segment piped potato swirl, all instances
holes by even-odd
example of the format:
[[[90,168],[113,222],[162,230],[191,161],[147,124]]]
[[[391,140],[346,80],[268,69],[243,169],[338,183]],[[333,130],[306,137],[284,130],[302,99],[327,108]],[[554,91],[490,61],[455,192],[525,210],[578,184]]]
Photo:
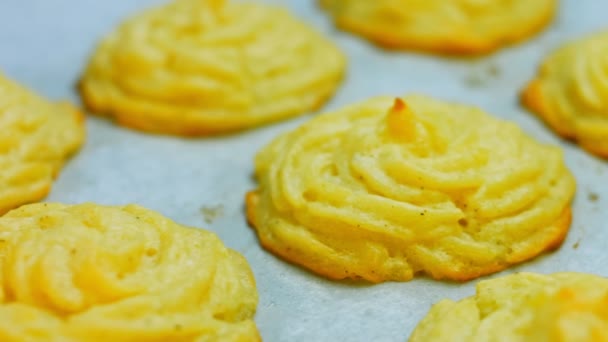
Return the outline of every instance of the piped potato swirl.
[[[526,105],[560,135],[575,140],[585,149],[601,157],[608,158],[608,31],[603,31],[566,44],[546,58],[542,65],[536,78],[530,82],[523,94],[523,100]]]
[[[0,341],[259,341],[259,336],[252,319],[258,301],[252,274],[244,258],[234,251],[227,249],[215,235],[203,230],[183,227],[158,214],[135,205],[113,207],[90,204],[70,205],[44,203],[24,206],[7,213],[0,220]]]
[[[345,68],[345,58],[334,44],[283,9],[266,5],[218,0],[174,0],[165,5],[149,9],[127,20],[101,42],[95,51],[80,83],[80,90],[84,101],[93,112],[113,116],[119,124],[149,132],[184,135],[202,135],[239,130],[304,113],[320,106],[332,95],[340,82]]]
[[[548,275],[529,273],[520,273],[499,278],[483,281],[478,284],[476,294],[460,301],[444,300],[436,304],[419,324],[410,338],[409,342],[458,341],[483,342],[487,341],[524,342],[564,341],[573,342],[608,342],[608,279],[594,275],[579,273],[559,273]]]
[[[259,188],[247,195],[247,215],[265,247],[285,258],[330,278],[361,278],[373,282],[410,280],[415,274],[424,273],[438,279],[467,280],[500,270],[560,245],[568,230],[571,218],[570,203],[575,190],[574,178],[564,164],[562,153],[559,148],[538,143],[523,133],[516,125],[496,119],[473,107],[434,100],[423,96],[408,96],[404,98],[377,97],[315,118],[293,131],[279,136],[256,156],[255,167]]]
[[[459,54],[463,55],[488,53],[505,45],[526,39],[541,30],[553,19],[557,5],[556,0],[399,0],[320,0],[320,4],[334,19],[337,26],[361,35],[376,43],[389,48],[413,49],[440,53]]]
[[[9,79],[0,73],[0,215],[23,204],[39,201],[45,197],[51,189],[54,178],[58,175],[65,161],[80,148],[85,136],[84,118],[81,112],[68,102],[51,102]]]

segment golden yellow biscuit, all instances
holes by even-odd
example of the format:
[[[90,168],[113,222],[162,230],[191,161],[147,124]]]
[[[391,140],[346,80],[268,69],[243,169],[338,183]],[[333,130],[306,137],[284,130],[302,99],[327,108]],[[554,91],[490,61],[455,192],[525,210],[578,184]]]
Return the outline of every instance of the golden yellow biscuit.
[[[522,273],[479,282],[475,296],[458,301],[444,300],[434,305],[428,314],[420,323],[410,338],[409,342],[460,341],[481,342],[492,341],[515,342],[559,342],[595,342],[608,341],[608,279],[593,275],[578,273],[558,273],[550,275],[527,273]]]
[[[239,254],[225,247],[215,235],[204,230],[187,228],[151,211],[135,205],[116,207],[91,204],[72,205],[54,204],[33,204],[11,211],[0,219],[0,341],[21,341],[259,341],[259,335],[252,319],[257,305],[257,294],[253,277],[245,259]]]
[[[260,189],[247,195],[247,214],[263,246],[285,258],[330,278],[362,278],[372,282],[410,280],[415,274],[424,273],[438,279],[467,280],[498,271],[560,245],[568,230],[571,218],[570,204],[575,188],[574,179],[565,166],[560,148],[540,144],[523,133],[516,125],[496,119],[473,107],[437,101],[423,96],[410,96],[403,98],[379,97],[315,118],[294,131],[281,135],[256,156],[255,167]]]
[[[567,44],[551,54],[543,63],[536,78],[531,82],[525,90],[522,97],[524,104],[540,117],[559,134],[567,138],[575,140],[585,149],[601,157],[608,158],[608,30]]]
[[[557,6],[556,0],[414,0],[320,0],[321,6],[334,17],[337,26],[361,35],[382,46],[393,48],[422,50],[441,53],[460,54],[476,54],[487,53],[508,44],[523,40],[541,30],[552,20]]]
[[[332,95],[340,82],[345,68],[345,57],[332,43],[282,9],[259,4],[236,3],[220,0],[176,0],[164,6],[148,10],[128,20],[101,42],[94,54],[81,81],[80,88],[84,102],[92,111],[113,116],[119,124],[149,132],[183,135],[201,135],[238,130],[295,116],[319,107]]]
[[[23,204],[37,201],[43,199],[50,190],[53,180],[59,172],[65,160],[80,147],[84,138],[83,116],[77,109],[67,102],[57,103],[51,103],[10,80],[0,72],[0,215]]]

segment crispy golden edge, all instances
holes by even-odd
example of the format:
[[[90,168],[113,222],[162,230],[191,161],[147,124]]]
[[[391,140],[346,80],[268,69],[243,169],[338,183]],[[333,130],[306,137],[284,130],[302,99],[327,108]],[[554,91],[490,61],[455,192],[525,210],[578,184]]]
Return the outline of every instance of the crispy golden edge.
[[[175,135],[185,137],[201,137],[235,133],[265,125],[267,125],[317,111],[321,107],[329,101],[337,91],[345,76],[346,71],[344,69],[333,81],[332,89],[324,94],[320,94],[316,100],[310,107],[305,110],[283,112],[272,117],[265,117],[258,120],[244,120],[240,122],[226,121],[228,122],[220,124],[214,123],[207,123],[195,126],[188,123],[180,123],[178,119],[179,113],[172,115],[164,120],[149,120],[144,113],[135,113],[127,108],[116,108],[108,110],[105,105],[95,100],[95,95],[85,86],[82,78],[76,83],[76,88],[80,95],[83,105],[88,113],[112,119],[118,125],[131,129],[151,134],[164,135]]]
[[[563,122],[547,103],[547,101],[541,87],[542,79],[536,78],[527,85],[521,94],[520,98],[522,104],[538,117],[549,127],[562,137],[578,143],[584,149],[597,156],[608,159],[608,147],[604,148],[588,142],[583,137],[577,136],[567,124]]]
[[[69,153],[66,158],[62,163],[63,164],[80,149],[85,138],[86,132],[84,125],[85,125],[85,117],[81,110],[69,102],[63,101],[56,104],[63,107],[67,110],[72,113],[80,131],[80,139],[78,142],[78,147]],[[26,204],[38,202],[47,197],[52,188],[52,183],[50,182],[37,192],[31,194],[29,200],[16,203],[10,206],[0,207],[0,217],[11,210]],[[59,174],[60,168],[53,174],[53,178],[56,178]]]
[[[323,263],[317,263],[313,261],[320,257],[313,255],[306,251],[298,249],[293,246],[284,246],[276,244],[269,240],[265,239],[263,235],[257,234],[260,244],[268,251],[280,257],[286,261],[303,267],[327,278],[334,280],[340,280],[348,278],[343,272],[336,271],[335,266]],[[255,191],[250,191],[245,195],[246,209],[246,217],[251,227],[257,230],[258,225],[255,212],[259,201],[259,194]],[[378,284],[386,280],[378,275],[373,279],[366,279]]]
[[[530,82],[521,95],[521,102],[536,114],[548,125],[564,138],[573,139],[574,135],[567,125],[562,125],[553,112],[549,108],[544,98],[541,87],[541,79],[536,79]]]
[[[469,270],[463,270],[455,268],[447,268],[443,270],[441,276],[430,274],[428,275],[437,280],[447,279],[462,282],[472,280],[487,275],[499,272],[508,268],[515,264],[521,263],[531,259],[543,253],[555,250],[559,248],[565,239],[569,230],[572,218],[571,207],[566,207],[552,226],[551,234],[548,234],[542,242],[516,254],[509,255],[507,260],[501,263],[497,263],[488,265],[484,268],[477,267]]]
[[[48,196],[52,186],[50,182],[38,191],[29,195],[30,199],[26,201],[22,201],[5,206],[0,208],[0,217],[13,209],[14,209],[26,204],[38,202]]]
[[[181,124],[177,118],[180,114],[176,113],[165,121],[171,121],[171,125],[166,125],[164,121],[149,121],[145,116],[140,113],[135,113],[123,108],[108,111],[103,105],[99,104],[93,99],[94,95],[90,94],[88,90],[79,83],[78,88],[84,106],[88,113],[112,119],[117,124],[127,128],[152,134],[165,135],[175,135],[185,137],[199,137],[235,133],[260,126],[275,123],[293,117],[303,115],[307,112],[312,112],[316,111],[326,103],[335,93],[344,76],[342,72],[340,77],[336,80],[332,91],[319,97],[315,103],[306,111],[296,113],[286,112],[279,115],[254,122],[230,123],[221,125],[209,123],[202,125],[193,126],[187,123]]]
[[[450,280],[463,282],[501,271],[515,264],[523,262],[543,253],[559,248],[567,236],[572,218],[571,207],[566,207],[552,226],[550,232],[542,242],[516,254],[510,256],[505,262],[491,264],[481,268],[477,266],[468,270],[464,270],[459,267],[447,268],[443,270],[438,274],[426,273],[432,278],[439,280]],[[292,263],[306,267],[314,272],[330,279],[339,280],[350,277],[341,270],[337,270],[335,265],[322,264],[312,261],[319,256],[312,255],[308,252],[296,249],[292,246],[283,246],[275,244],[265,239],[262,235],[258,234],[259,241],[265,249]],[[255,213],[259,200],[258,190],[248,192],[245,197],[247,220],[251,227],[257,230],[258,225]],[[408,281],[413,277],[397,279],[383,277],[377,274],[366,276],[365,279],[375,283],[387,281]]]
[[[355,20],[350,20],[347,18],[335,18],[335,23],[337,27],[345,31],[349,31],[367,38],[380,47],[387,49],[400,50],[412,50],[422,52],[428,52],[449,55],[461,55],[465,56],[482,55],[489,54],[502,47],[515,44],[531,37],[541,31],[552,22],[556,12],[556,4],[555,2],[537,19],[539,20],[526,27],[521,27],[517,34],[507,39],[501,37],[485,40],[467,36],[455,37],[449,40],[441,39],[421,39],[410,37],[406,39],[390,31],[386,31],[360,24]],[[325,0],[318,0],[319,5],[323,10]]]
[[[569,206],[564,208],[561,214],[552,225],[555,229],[543,242],[544,247],[536,248],[532,248],[510,256],[508,262],[511,264],[519,263],[532,258],[544,252],[557,250],[561,246],[567,235],[572,221],[572,210]]]

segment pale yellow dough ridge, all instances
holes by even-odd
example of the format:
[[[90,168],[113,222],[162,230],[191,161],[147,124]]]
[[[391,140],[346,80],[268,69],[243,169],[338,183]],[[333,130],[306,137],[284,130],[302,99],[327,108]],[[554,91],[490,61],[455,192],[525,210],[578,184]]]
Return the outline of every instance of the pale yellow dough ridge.
[[[320,0],[321,6],[331,14],[339,27],[359,34],[385,47],[422,50],[442,53],[461,54],[477,54],[490,52],[505,45],[526,39],[542,29],[552,20],[557,6],[557,0],[372,0]]]
[[[25,203],[35,202],[44,198],[50,190],[53,180],[59,172],[65,160],[79,148],[84,139],[83,115],[68,102],[52,103],[0,74],[0,215]]]
[[[546,58],[541,67],[537,76],[528,86],[523,95],[524,103],[560,135],[575,140],[585,149],[601,157],[608,158],[608,31],[603,31],[566,44],[558,49]]]
[[[314,118],[294,131],[283,134],[259,152],[254,163],[259,189],[247,195],[247,214],[263,245],[283,257],[330,278],[362,278],[373,282],[410,280],[416,273],[425,273],[439,279],[466,280],[497,271],[531,258],[546,250],[559,246],[568,231],[570,220],[570,204],[575,188],[574,178],[565,166],[561,150],[557,147],[542,145],[526,135],[516,125],[493,118],[477,108],[434,100],[423,96],[408,96],[404,98],[378,97]]]
[[[341,81],[345,67],[345,58],[335,45],[283,9],[266,5],[215,0],[175,0],[165,5],[150,9],[127,20],[100,43],[93,55],[80,84],[82,98],[92,111],[113,116],[119,124],[150,132],[184,135],[202,135],[239,130],[301,114],[319,107],[331,96]]]
[[[522,273],[480,282],[475,295],[457,302],[444,300],[433,306],[429,313],[420,323],[409,340],[410,342],[459,341],[482,342],[491,341],[514,342],[601,342],[608,341],[608,279],[593,275],[578,273],[558,273],[550,275],[527,273]]]
[[[0,219],[0,340],[4,342],[39,341],[136,341],[140,342],[157,341],[259,341],[259,335],[252,319],[257,305],[257,295],[252,274],[244,258],[234,251],[227,249],[215,235],[203,230],[183,227],[158,214],[135,205],[117,207],[94,205],[32,204],[13,210]]]

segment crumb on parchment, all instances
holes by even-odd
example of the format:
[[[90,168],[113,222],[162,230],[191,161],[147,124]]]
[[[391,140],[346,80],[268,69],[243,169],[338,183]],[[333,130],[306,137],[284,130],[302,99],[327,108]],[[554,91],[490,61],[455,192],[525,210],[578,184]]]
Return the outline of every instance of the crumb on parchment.
[[[221,204],[215,204],[217,205],[206,206],[202,206],[200,210],[200,211],[203,216],[204,220],[207,224],[211,224],[215,220],[223,215],[224,211],[224,206]]]

